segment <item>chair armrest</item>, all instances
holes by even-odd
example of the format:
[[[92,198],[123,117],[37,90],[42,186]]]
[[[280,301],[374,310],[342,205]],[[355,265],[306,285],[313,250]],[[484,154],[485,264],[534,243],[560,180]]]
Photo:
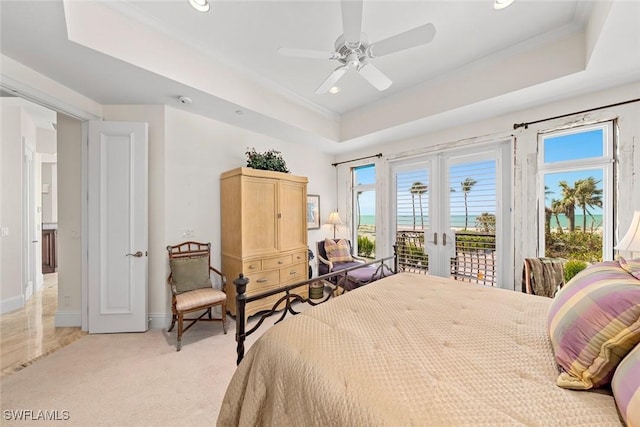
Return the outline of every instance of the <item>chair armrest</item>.
[[[316,255],[316,256],[318,260],[319,261],[328,266],[329,270],[329,272],[333,271],[333,263],[327,259],[326,259],[319,254]]]
[[[352,258],[357,261],[360,261],[364,263],[364,262],[368,262],[369,260],[366,259],[366,258],[355,255],[352,255]]]
[[[221,290],[226,293],[226,277],[222,272],[211,266],[210,265],[209,269],[219,275],[221,279]]]

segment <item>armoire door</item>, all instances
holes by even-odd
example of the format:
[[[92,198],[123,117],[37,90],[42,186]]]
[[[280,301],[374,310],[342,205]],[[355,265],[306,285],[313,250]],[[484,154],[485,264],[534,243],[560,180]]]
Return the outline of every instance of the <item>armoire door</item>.
[[[278,181],[273,179],[243,177],[242,196],[242,208],[241,212],[242,218],[242,252],[244,257],[256,256],[277,253],[278,249],[277,233],[278,221]]]
[[[292,182],[281,181],[279,187],[279,247],[281,251],[285,251],[299,249],[307,247],[306,199],[306,185]]]

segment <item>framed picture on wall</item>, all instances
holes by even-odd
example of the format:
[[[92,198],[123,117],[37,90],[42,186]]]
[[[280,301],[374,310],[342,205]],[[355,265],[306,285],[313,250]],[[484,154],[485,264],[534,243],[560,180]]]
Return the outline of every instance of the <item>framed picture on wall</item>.
[[[314,229],[320,229],[320,195],[313,195],[309,194],[311,195],[307,195],[307,227],[309,230]]]

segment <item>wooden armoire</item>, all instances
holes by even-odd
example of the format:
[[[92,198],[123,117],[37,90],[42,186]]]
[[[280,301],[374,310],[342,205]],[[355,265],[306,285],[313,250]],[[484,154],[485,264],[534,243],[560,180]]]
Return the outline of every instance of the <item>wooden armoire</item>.
[[[247,296],[306,279],[308,269],[307,221],[306,216],[307,178],[284,173],[242,167],[225,172],[221,176],[221,239],[222,271],[227,277],[228,310],[232,315],[236,314],[236,290],[233,281],[242,273],[250,280],[246,292]],[[270,309],[281,295],[279,294],[247,305],[246,310],[247,317],[260,311]],[[304,297],[308,297],[308,287],[302,287],[295,291]]]

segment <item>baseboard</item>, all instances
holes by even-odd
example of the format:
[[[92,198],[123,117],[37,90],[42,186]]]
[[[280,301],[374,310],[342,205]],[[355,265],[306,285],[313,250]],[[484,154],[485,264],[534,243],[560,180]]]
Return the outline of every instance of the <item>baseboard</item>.
[[[149,329],[165,329],[169,327],[172,317],[171,313],[168,314],[164,313],[155,313],[153,314],[149,314]]]
[[[81,312],[65,312],[57,311],[55,315],[55,327],[82,327],[81,318]]]
[[[25,304],[24,299],[22,295],[11,297],[6,299],[0,300],[0,314],[4,314],[22,308]]]

